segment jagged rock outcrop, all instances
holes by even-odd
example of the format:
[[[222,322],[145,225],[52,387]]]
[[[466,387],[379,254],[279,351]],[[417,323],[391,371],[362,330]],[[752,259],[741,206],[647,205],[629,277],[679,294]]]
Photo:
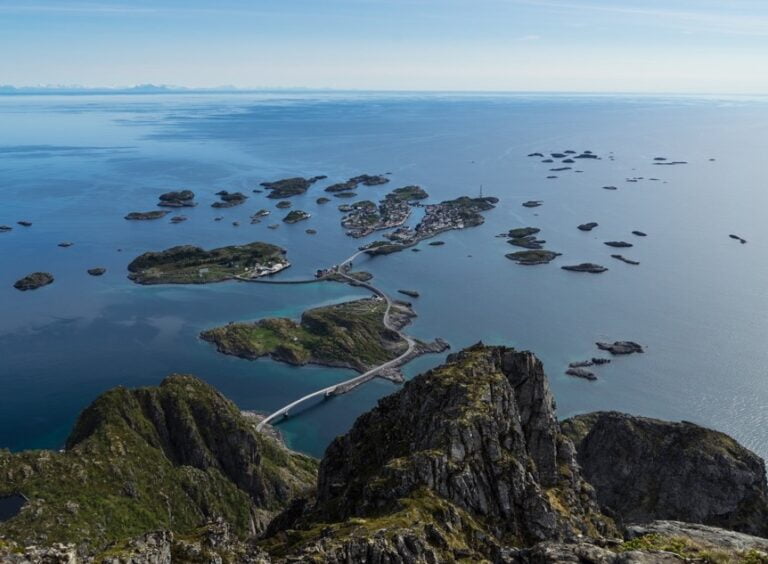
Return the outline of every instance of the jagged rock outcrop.
[[[450,356],[447,363],[412,380],[401,391],[381,400],[375,409],[359,418],[349,433],[336,439],[329,447],[320,467],[316,500],[290,525],[305,530],[326,522],[333,541],[301,545],[300,551],[323,550],[323,558],[331,554],[329,543],[343,556],[367,536],[359,530],[341,532],[348,524],[363,521],[368,534],[385,527],[389,544],[379,546],[385,555],[396,544],[394,535],[399,535],[413,553],[418,543],[404,540],[414,534],[436,552],[437,562],[466,551],[468,558],[488,557],[505,543],[523,547],[544,540],[566,540],[586,536],[616,535],[611,521],[599,513],[591,487],[580,476],[572,443],[561,433],[555,416],[554,403],[541,363],[533,354],[503,347],[475,346]],[[427,555],[410,560],[399,550],[402,561],[429,561]],[[431,533],[421,526],[404,527],[410,523],[431,524]]]
[[[760,458],[727,435],[686,422],[675,423],[611,412],[600,412],[575,417],[562,423],[563,430],[575,443],[584,476],[595,488],[603,510],[628,523],[667,519],[707,524],[763,536],[768,535],[768,490],[765,466]]]
[[[105,393],[81,414],[63,452],[29,451],[15,454],[0,450],[0,493],[23,493],[28,500],[16,516],[0,524],[0,535],[27,544],[76,543],[81,553],[89,554],[112,542],[159,530],[186,534],[219,517],[231,526],[233,533],[244,539],[263,530],[273,515],[287,506],[291,499],[313,485],[317,462],[291,451],[272,438],[256,431],[254,421],[241,413],[236,406],[204,382],[192,376],[171,375],[158,387],[129,390],[121,387]]]
[[[350,431],[329,445],[313,490],[316,462],[286,449],[270,434],[256,433],[252,420],[202,381],[190,376],[172,375],[159,387],[131,391],[119,388],[103,395],[81,415],[63,453],[0,451],[0,494],[25,494],[19,514],[0,524],[0,561],[21,564],[49,562],[128,564],[167,564],[174,562],[314,563],[319,564],[485,562],[497,564],[631,564],[693,562],[768,562],[768,540],[704,525],[654,519],[665,512],[684,513],[687,518],[758,533],[765,524],[765,473],[762,461],[727,436],[689,423],[669,423],[614,413],[588,414],[557,423],[553,399],[541,364],[532,353],[479,344],[448,357],[447,363],[415,378],[358,420]],[[637,520],[620,531],[606,511],[624,521]]]

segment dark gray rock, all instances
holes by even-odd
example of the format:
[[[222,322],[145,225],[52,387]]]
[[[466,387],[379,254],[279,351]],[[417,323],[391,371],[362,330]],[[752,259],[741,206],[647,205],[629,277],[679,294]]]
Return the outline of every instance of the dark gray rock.
[[[195,195],[191,190],[183,190],[179,191],[172,191],[160,195],[158,205],[166,207],[192,207],[196,205],[194,201]]]
[[[590,263],[579,263],[581,264],[561,266],[561,269],[575,272],[594,273],[603,273],[609,269],[598,264]]]
[[[611,257],[631,265],[638,265],[641,263],[638,261],[634,261],[636,260],[629,259],[620,254],[612,254]]]
[[[34,290],[53,283],[54,279],[52,274],[45,272],[35,272],[24,277],[14,283],[14,288],[23,291]]]
[[[642,345],[632,341],[617,341],[612,343],[604,342],[597,342],[596,345],[599,349],[607,351],[614,355],[626,355],[636,353],[643,353],[644,351]]]
[[[165,210],[152,210],[154,211],[142,212],[132,212],[128,213],[125,217],[126,220],[154,220],[162,218],[166,216],[171,211]]]
[[[660,519],[670,519],[711,525],[763,536],[768,534],[768,489],[765,466],[760,458],[727,435],[687,422],[675,423],[611,412],[598,412],[567,419],[562,425],[564,431],[575,443],[579,463],[587,479],[595,488],[603,510],[628,522],[645,522]]]
[[[572,538],[590,526],[608,533],[612,530],[593,505],[589,486],[580,477],[571,443],[560,434],[552,397],[542,365],[533,354],[503,347],[486,347],[480,344],[448,357],[447,364],[407,382],[401,391],[380,400],[376,408],[358,419],[351,431],[330,444],[320,467],[317,491],[317,518],[325,522],[376,515],[395,501],[428,489],[443,500],[487,524],[489,533],[513,537],[523,542]]]
[[[597,378],[594,373],[590,371],[583,368],[577,367],[569,367],[565,372],[566,376],[567,375],[592,381],[596,380]]]

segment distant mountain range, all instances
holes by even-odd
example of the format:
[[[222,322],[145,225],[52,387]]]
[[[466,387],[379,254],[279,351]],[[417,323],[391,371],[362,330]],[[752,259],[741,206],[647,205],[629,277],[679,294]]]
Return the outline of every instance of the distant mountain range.
[[[15,86],[11,85],[0,85],[0,95],[47,94],[153,94],[176,93],[203,93],[214,92],[218,93],[227,92],[235,93],[269,91],[305,91],[309,89],[296,87],[281,88],[277,87],[251,88],[240,88],[232,86],[225,86],[197,88],[164,85],[142,84],[128,87],[93,87],[74,85]]]

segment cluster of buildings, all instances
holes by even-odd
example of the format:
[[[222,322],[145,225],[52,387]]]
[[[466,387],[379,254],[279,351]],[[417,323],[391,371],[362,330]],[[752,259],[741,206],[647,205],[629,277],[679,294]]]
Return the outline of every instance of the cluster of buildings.
[[[387,229],[400,226],[410,217],[411,207],[407,202],[385,199],[377,207],[374,203],[369,201],[353,204],[353,208],[342,220],[342,226],[347,229],[346,234],[355,238],[360,238],[368,235],[376,230]]]
[[[269,264],[257,264],[252,267],[247,269],[244,275],[249,278],[257,278],[275,274],[289,267],[290,263],[286,260],[279,260]]]

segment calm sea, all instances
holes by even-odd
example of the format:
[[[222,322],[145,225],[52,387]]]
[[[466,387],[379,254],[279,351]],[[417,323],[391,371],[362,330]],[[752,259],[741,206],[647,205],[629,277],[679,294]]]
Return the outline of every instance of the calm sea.
[[[677,420],[686,419],[727,432],[763,456],[768,455],[768,314],[768,176],[765,153],[768,130],[768,103],[765,99],[657,97],[269,93],[230,95],[0,96],[0,222],[15,228],[0,235],[0,449],[60,448],[79,411],[107,388],[158,384],[170,372],[193,373],[210,382],[244,409],[269,411],[315,389],[349,377],[348,371],[247,361],[224,356],[197,338],[201,330],[230,321],[275,316],[297,317],[307,308],[362,296],[366,293],[332,283],[291,287],[228,283],[195,287],[175,286],[139,287],[126,279],[126,264],[140,253],[188,243],[211,247],[261,240],[285,246],[293,266],[284,277],[301,277],[350,255],[361,242],[344,236],[336,201],[321,207],[314,202],[326,184],[360,174],[392,172],[390,185],[359,188],[360,198],[377,199],[394,187],[419,183],[436,201],[481,191],[501,198],[483,226],[440,236],[446,245],[359,261],[357,266],[373,272],[380,287],[392,293],[401,288],[420,291],[412,333],[426,339],[442,336],[456,349],[481,341],[530,349],[543,359],[563,417],[600,408]],[[350,394],[317,404],[279,425],[291,446],[315,455],[396,385],[375,380]],[[250,191],[260,182],[293,175],[329,175],[293,204],[313,214],[310,221],[268,229],[281,215],[272,201]],[[548,248],[564,254],[549,266],[522,267],[503,257],[514,248],[494,235],[520,225],[540,227]],[[597,370],[599,381],[585,382],[563,375],[568,363],[596,355],[595,340],[626,340],[647,345],[647,353],[619,359]],[[127,212],[153,210],[159,193],[180,187],[195,190],[200,206],[183,211],[186,223],[124,221]],[[591,150],[604,158],[571,165],[584,172],[552,172],[528,152]],[[17,292],[12,283],[38,269],[54,273],[55,284],[34,292]],[[209,207],[220,189],[249,193],[246,205],[222,211]],[[612,259],[606,240],[627,240],[636,245],[620,252],[642,264],[633,267]],[[558,265],[593,261],[611,268],[601,275],[567,273]],[[420,358],[406,369],[410,376],[438,364],[445,355]],[[268,221],[252,226],[247,217],[262,206],[275,210]],[[679,166],[653,166],[656,156],[689,162]],[[89,277],[84,270],[98,265],[109,269],[102,278]],[[601,225],[589,234],[575,228],[588,220]],[[545,202],[537,209],[520,207],[529,198]],[[732,232],[749,240],[744,246],[727,237]],[[16,226],[18,219],[34,222],[32,227]]]

